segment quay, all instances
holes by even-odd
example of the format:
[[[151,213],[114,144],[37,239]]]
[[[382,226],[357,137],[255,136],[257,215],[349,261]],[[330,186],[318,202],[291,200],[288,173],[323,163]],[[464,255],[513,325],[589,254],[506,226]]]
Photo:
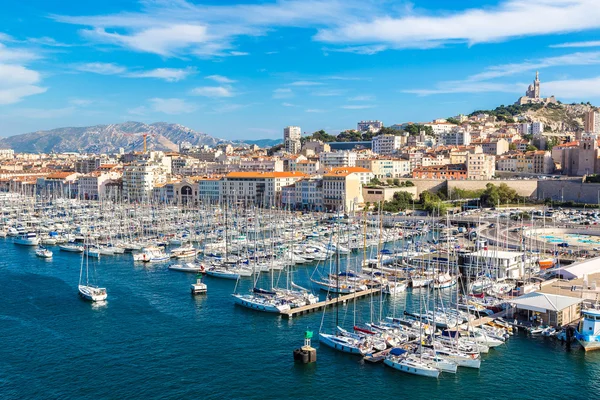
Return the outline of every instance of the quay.
[[[374,288],[345,295],[312,304],[299,307],[286,311],[281,312],[281,315],[286,318],[290,319],[296,316],[307,314],[313,312],[322,310],[330,306],[340,303],[344,304],[350,300],[363,298],[369,295],[378,293],[382,290],[379,288]]]

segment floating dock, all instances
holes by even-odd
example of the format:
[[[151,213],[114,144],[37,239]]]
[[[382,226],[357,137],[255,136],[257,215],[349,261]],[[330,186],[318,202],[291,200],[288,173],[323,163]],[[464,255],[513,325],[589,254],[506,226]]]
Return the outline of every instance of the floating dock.
[[[350,300],[359,299],[363,298],[372,294],[380,293],[381,289],[379,288],[375,288],[340,296],[332,299],[331,299],[304,306],[298,307],[287,311],[281,312],[281,315],[289,319],[293,318],[293,317],[313,312],[322,310],[330,306],[340,303],[344,304]]]

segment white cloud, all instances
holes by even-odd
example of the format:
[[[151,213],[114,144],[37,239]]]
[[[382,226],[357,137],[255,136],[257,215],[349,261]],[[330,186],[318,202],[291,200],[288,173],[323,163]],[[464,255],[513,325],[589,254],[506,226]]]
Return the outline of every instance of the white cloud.
[[[571,79],[551,81],[543,83],[543,88],[545,92],[554,95],[559,98],[576,99],[587,100],[591,98],[600,98],[600,76],[597,77],[580,79]]]
[[[141,2],[142,8],[140,12],[124,12],[110,15],[90,16],[50,16],[57,21],[87,27],[82,32],[84,36],[95,42],[108,43],[138,51],[170,56],[189,54],[201,56],[242,56],[249,53],[237,50],[233,44],[239,36],[262,36],[274,27],[300,27],[311,26],[342,17],[350,10],[358,8],[362,10],[369,8],[357,0],[286,0],[262,4],[220,4],[214,5],[196,4],[183,0],[153,0]]]
[[[195,104],[187,103],[185,100],[176,98],[153,98],[149,100],[153,111],[159,112],[171,115],[184,114],[193,112],[197,110],[197,106]]]
[[[9,48],[1,43],[0,44],[0,62],[15,63],[25,63],[30,61],[35,60],[40,58],[40,56],[28,50],[20,49]]]
[[[89,99],[75,98],[69,100],[69,104],[71,104],[77,106],[87,106],[93,103],[94,101]]]
[[[87,63],[75,65],[75,69],[82,72],[87,72],[99,74],[104,75],[112,75],[121,74],[126,72],[126,68],[113,63],[91,62],[93,63]]]
[[[273,98],[278,99],[289,98],[294,96],[292,89],[288,88],[278,88],[273,91]]]
[[[319,109],[306,109],[305,112],[310,113],[322,113],[326,111],[327,110]]]
[[[348,98],[349,101],[372,101],[376,98],[374,96],[370,95],[358,95],[360,96],[356,96]]]
[[[458,80],[439,82],[431,89],[413,89],[403,90],[403,92],[417,94],[422,96],[426,95],[456,93],[474,93],[497,92],[520,93],[526,90],[527,84],[489,82],[496,79],[524,73],[525,72],[554,67],[565,67],[583,65],[600,65],[600,51],[598,52],[579,52],[567,54],[559,56],[542,58],[538,60],[528,61],[517,63],[504,64],[488,67],[482,72],[470,76],[463,80]],[[548,91],[548,82],[544,82],[544,91]]]
[[[329,90],[324,90],[316,91],[311,93],[313,96],[328,97],[340,96],[347,92],[346,90],[340,89],[327,89]]]
[[[291,103],[284,102],[283,104],[282,102],[282,106],[287,107],[295,107],[295,105]]]
[[[232,97],[233,93],[231,87],[225,86],[215,86],[213,87],[208,86],[204,87],[199,87],[192,89],[192,94],[201,96],[210,97]]]
[[[298,81],[296,81],[289,84],[292,86],[311,86],[322,85],[322,83],[321,82],[302,80]]]
[[[348,109],[352,110],[365,109],[373,108],[376,106],[372,105],[345,105],[340,107],[343,109]]]
[[[600,10],[596,0],[506,0],[494,7],[482,7],[456,11],[440,12],[418,12],[411,10],[404,10],[403,15],[395,17],[380,13],[366,22],[356,20],[351,23],[344,21],[336,27],[320,30],[314,39],[330,43],[370,45],[376,44],[385,45],[391,48],[426,48],[451,43],[467,43],[471,45],[479,43],[502,41],[517,37],[565,33],[600,28]]]
[[[520,63],[505,64],[489,67],[483,72],[470,76],[468,80],[476,81],[485,80],[523,73],[524,72],[559,66],[592,65],[600,64],[600,52],[578,52],[559,56],[542,58],[535,61],[527,61]]]
[[[85,37],[96,40],[100,42],[114,44],[129,48],[136,51],[152,53],[164,56],[172,56],[180,50],[207,42],[208,38],[206,26],[187,24],[171,24],[173,25],[162,27],[148,27],[130,35],[108,32],[103,28],[97,28],[89,30],[83,30],[82,33]]]
[[[182,69],[168,68],[157,68],[149,71],[133,72],[127,75],[128,77],[141,78],[152,78],[163,79],[169,82],[176,82],[184,79],[196,72],[191,68]]]
[[[19,102],[25,97],[46,92],[46,88],[38,86],[41,78],[39,73],[20,65],[0,64],[0,105],[11,104]]]
[[[486,82],[460,81],[448,81],[439,83],[434,89],[411,89],[403,90],[401,92],[415,94],[422,96],[440,94],[463,93],[476,93],[499,92],[515,93],[524,92],[528,84],[510,84]]]
[[[239,109],[244,108],[250,106],[250,104],[222,104],[215,107],[214,106],[213,112],[216,113],[225,113],[235,111]]]
[[[71,45],[59,42],[54,39],[50,37],[40,37],[38,38],[29,38],[28,37],[27,42],[44,46],[55,47],[71,47]]]
[[[577,48],[596,47],[600,47],[600,41],[585,41],[581,42],[571,42],[552,45],[548,47],[555,48]]]
[[[142,116],[148,115],[147,114],[148,112],[148,108],[145,106],[141,106],[137,107],[130,109],[127,110],[127,113],[131,115]]]
[[[223,84],[229,83],[233,83],[237,81],[233,80],[221,75],[210,75],[205,77],[206,79],[210,79],[219,83],[225,83]]]

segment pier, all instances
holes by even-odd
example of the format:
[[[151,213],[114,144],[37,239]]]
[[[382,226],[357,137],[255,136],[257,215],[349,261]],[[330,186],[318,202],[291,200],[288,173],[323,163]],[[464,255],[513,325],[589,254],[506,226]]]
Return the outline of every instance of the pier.
[[[282,316],[290,319],[296,316],[302,315],[317,311],[320,311],[330,306],[340,303],[345,304],[348,300],[360,299],[365,297],[369,295],[378,293],[382,290],[379,288],[374,288],[341,296],[312,304],[299,307],[286,311],[281,312]]]

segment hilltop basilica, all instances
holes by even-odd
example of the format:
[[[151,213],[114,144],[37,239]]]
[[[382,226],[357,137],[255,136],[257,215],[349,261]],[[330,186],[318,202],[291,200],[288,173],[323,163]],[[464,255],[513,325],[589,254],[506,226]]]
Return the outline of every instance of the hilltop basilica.
[[[556,104],[557,102],[556,98],[553,96],[546,98],[540,98],[540,85],[539,74],[536,70],[536,76],[534,82],[530,84],[526,92],[526,95],[519,98],[515,104],[523,105],[526,104]]]

